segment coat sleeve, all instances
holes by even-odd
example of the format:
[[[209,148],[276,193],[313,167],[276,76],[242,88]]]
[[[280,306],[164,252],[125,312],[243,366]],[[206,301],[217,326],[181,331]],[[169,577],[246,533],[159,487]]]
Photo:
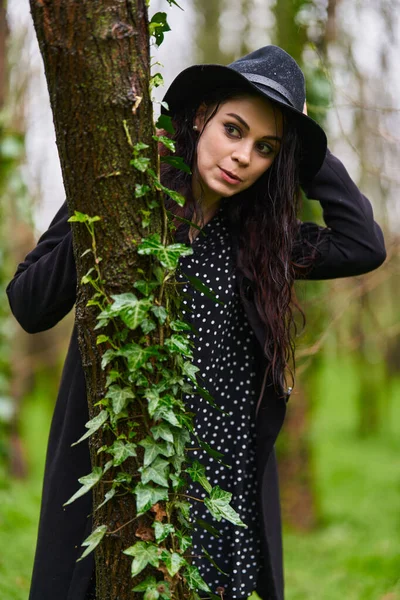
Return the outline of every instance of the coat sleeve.
[[[293,261],[305,265],[304,279],[327,279],[359,275],[375,269],[383,263],[386,257],[386,251],[382,232],[379,226],[374,220],[371,204],[354,183],[342,163],[328,150],[324,163],[314,179],[303,187],[308,198],[317,200],[321,203],[326,227],[321,227],[314,223],[300,223],[299,238],[294,246]]]
[[[7,288],[7,293],[11,309],[18,322],[29,333],[35,333],[46,330],[57,324],[72,308],[76,299],[76,288],[77,280],[72,241],[72,234],[68,219],[68,211],[66,201],[55,216],[48,229],[41,237],[36,246],[19,265],[15,274]]]

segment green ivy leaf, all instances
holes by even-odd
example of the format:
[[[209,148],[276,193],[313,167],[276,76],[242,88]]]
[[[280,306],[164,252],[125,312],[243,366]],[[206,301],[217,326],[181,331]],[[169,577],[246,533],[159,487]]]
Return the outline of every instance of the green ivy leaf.
[[[91,217],[88,215],[78,211],[74,211],[74,215],[69,218],[68,222],[91,223],[95,222],[100,220],[100,217],[98,216]]]
[[[164,560],[168,572],[171,577],[176,575],[182,567],[188,564],[185,558],[179,554],[175,552],[171,552]]]
[[[151,162],[150,158],[144,157],[138,157],[131,159],[130,164],[135,167],[138,171],[145,173],[148,168]]]
[[[205,474],[205,466],[201,464],[198,460],[194,460],[191,466],[186,469],[186,471],[191,478],[193,482],[197,482],[210,494],[212,487],[207,478]]]
[[[110,340],[109,336],[105,335],[98,335],[96,339],[96,344],[98,345],[105,342],[109,342]]]
[[[154,529],[156,541],[159,542],[163,541],[165,539],[171,534],[175,532],[175,529],[173,525],[169,523],[162,523],[159,521],[154,521],[152,525]]]
[[[190,516],[191,504],[187,501],[181,500],[177,500],[170,503],[173,508],[177,510],[177,518],[181,524],[188,528],[192,527],[190,520]]]
[[[182,335],[178,334],[173,334],[169,338],[164,339],[164,344],[168,349],[172,353],[177,353],[182,354],[185,356],[193,357],[192,351],[190,347],[190,340]]]
[[[86,423],[85,426],[88,430],[82,437],[70,446],[74,446],[81,442],[89,437],[103,425],[108,419],[108,413],[106,410],[102,410],[100,413]]]
[[[174,444],[176,451],[177,455],[183,456],[185,451],[186,444],[191,441],[190,440],[190,436],[189,432],[185,429],[178,429],[180,430],[174,432]]]
[[[133,588],[133,591],[141,592],[142,591],[146,591],[148,588],[157,586],[157,582],[154,576],[148,576],[145,580]]]
[[[153,313],[158,319],[161,324],[164,324],[167,318],[168,314],[167,310],[162,306],[154,306],[150,309]]]
[[[218,462],[231,469],[231,465],[229,465],[222,460],[224,458],[224,454],[216,450],[211,446],[197,437],[197,439],[199,446]]]
[[[148,282],[144,280],[139,280],[134,283],[134,287],[138,289],[144,296],[149,296],[151,292],[154,288],[158,287],[159,284],[156,282]]]
[[[146,335],[155,329],[156,329],[156,324],[151,320],[147,318],[140,323],[140,326],[144,334]]]
[[[175,331],[187,331],[192,330],[192,326],[189,324],[183,321],[179,320],[174,320],[170,322],[170,328]]]
[[[212,525],[203,519],[197,518],[196,520],[196,524],[200,526],[208,532],[214,537],[219,538],[220,534],[218,530]]]
[[[184,161],[181,157],[175,156],[161,156],[160,158],[161,162],[169,164],[177,169],[182,171],[188,174],[192,173],[190,168]],[[169,192],[173,190],[167,190],[167,188],[164,190],[169,194]]]
[[[138,515],[142,514],[148,511],[153,505],[162,500],[168,500],[168,489],[159,487],[155,488],[149,484],[144,485],[140,481],[136,486],[133,491],[136,496],[136,501],[137,511]]]
[[[192,538],[189,536],[182,533],[182,531],[178,530],[175,533],[175,535],[178,539],[179,543],[179,547],[182,553],[183,553],[192,546]]]
[[[175,270],[178,264],[179,258],[182,256],[190,255],[193,253],[193,249],[183,244],[177,243],[165,246],[161,243],[160,234],[155,233],[143,239],[141,243],[138,247],[138,253],[142,255],[152,255],[156,257],[164,267],[170,270]]]
[[[167,137],[163,135],[154,135],[153,138],[155,141],[160,142],[167,148],[172,152],[175,152],[175,147],[176,145],[174,141],[168,137]]]
[[[169,465],[168,461],[164,460],[158,455],[153,462],[146,468],[140,467],[138,472],[141,472],[141,482],[145,485],[151,481],[157,484],[168,488],[169,486],[168,478],[169,472]]]
[[[149,86],[151,90],[158,87],[163,85],[164,84],[164,80],[162,75],[160,74],[162,73],[157,72],[150,78],[150,82]],[[154,140],[156,136],[153,136]]]
[[[136,184],[135,187],[135,196],[136,198],[140,198],[144,196],[149,192],[151,191],[151,187],[145,184]]]
[[[223,301],[218,299],[213,291],[204,284],[198,277],[192,276],[185,274],[185,276],[193,287],[198,291],[211,299],[215,302],[221,305],[226,305]]]
[[[147,565],[151,565],[155,567],[159,567],[159,557],[158,546],[150,542],[146,542],[140,541],[123,551],[123,553],[129,556],[133,556],[134,560],[132,561],[131,572],[132,577],[134,577],[140,573]]]
[[[197,567],[188,564],[184,573],[184,576],[189,587],[194,590],[200,590],[204,591],[211,592],[211,590],[207,584],[201,576]]]
[[[200,371],[201,370],[189,361],[185,361],[182,366],[182,373],[195,383],[196,383],[196,373]]]
[[[210,512],[217,521],[221,521],[222,518],[238,526],[247,527],[247,525],[242,522],[237,512],[229,505],[233,494],[222,489],[218,486],[212,488],[209,498],[205,498],[204,502],[206,507],[208,508]]]
[[[64,506],[68,505],[75,501],[78,498],[82,496],[86,493],[98,483],[103,475],[103,471],[101,467],[94,467],[91,473],[78,479],[78,482],[82,484],[82,487],[66,502],[62,505]]]
[[[157,424],[151,428],[151,431],[155,440],[157,440],[160,438],[168,442],[173,442],[174,440],[174,435],[171,429],[168,424],[162,422]]]
[[[164,12],[158,12],[154,14],[149,24],[149,30],[150,36],[155,36],[156,45],[159,46],[161,45],[164,39],[164,33],[170,31],[169,25],[167,21],[167,14]]]
[[[110,399],[112,403],[112,407],[115,414],[119,414],[127,405],[129,399],[133,399],[134,395],[133,391],[127,387],[122,388],[118,385],[111,385],[108,389],[105,397]]]
[[[149,148],[150,146],[147,144],[143,142],[138,142],[133,146],[134,154],[136,155],[142,151]]]
[[[225,572],[220,568],[204,546],[202,546],[202,549],[206,557],[215,568],[221,573],[227,576],[229,576],[229,574]]]
[[[94,550],[103,538],[107,531],[107,525],[101,525],[94,530],[85,540],[81,545],[86,547],[86,549],[81,556],[77,561],[78,562],[84,558]]]
[[[137,443],[142,446],[145,450],[143,462],[143,466],[147,467],[161,454],[164,456],[169,457],[173,455],[174,451],[173,445],[165,442],[161,442],[155,441],[152,437],[148,436],[144,439]]]
[[[110,500],[115,496],[116,492],[116,487],[113,487],[105,494],[103,502],[95,509],[96,511],[100,509],[103,506]]]
[[[128,458],[137,456],[136,449],[136,444],[131,442],[125,443],[120,440],[116,440],[106,451],[114,457],[113,464],[114,466],[118,466],[124,462]]]
[[[175,129],[172,123],[172,121],[171,117],[163,114],[161,114],[158,118],[156,124],[156,128],[164,130],[169,133],[171,134],[175,134]]]

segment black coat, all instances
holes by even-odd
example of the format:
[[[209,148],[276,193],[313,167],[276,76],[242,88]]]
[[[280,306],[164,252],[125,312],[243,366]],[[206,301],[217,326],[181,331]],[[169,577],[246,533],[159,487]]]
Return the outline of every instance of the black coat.
[[[78,488],[78,478],[91,471],[88,443],[70,447],[85,431],[84,425],[88,418],[85,383],[76,331],[74,327],[62,376],[61,385],[52,421],[46,463],[39,531],[30,596],[31,600],[84,600],[94,566],[93,554],[79,563],[75,562],[82,552],[81,543],[91,532],[92,495],[87,494],[63,509],[63,505]],[[323,228],[311,223],[301,225],[301,244],[308,247],[319,239],[319,252],[308,279],[326,279],[357,275],[376,269],[385,259],[386,254],[381,229],[374,221],[371,205],[354,184],[340,161],[328,152],[324,164],[311,183],[304,186],[307,197],[320,200],[327,227]],[[19,266],[7,289],[12,312],[25,330],[34,333],[51,328],[71,310],[75,302],[77,280],[67,208],[64,204],[36,246]],[[264,564],[259,588],[264,600],[283,600],[283,573],[278,479],[273,448],[284,419],[288,394],[277,394],[267,382],[257,417],[257,454],[260,507],[262,518]],[[262,349],[266,334],[253,303],[253,283],[237,268],[238,285],[246,291],[241,297],[250,323],[260,343],[258,377],[260,388],[266,365]]]

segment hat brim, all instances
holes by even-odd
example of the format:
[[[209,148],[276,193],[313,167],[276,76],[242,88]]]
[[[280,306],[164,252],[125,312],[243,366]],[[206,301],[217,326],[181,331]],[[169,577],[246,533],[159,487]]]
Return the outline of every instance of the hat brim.
[[[300,177],[302,183],[310,181],[320,169],[325,158],[327,146],[327,140],[325,132],[315,121],[293,106],[277,91],[265,85],[249,81],[245,75],[229,67],[216,64],[205,64],[201,65],[194,65],[182,71],[172,82],[164,96],[163,102],[167,103],[169,111],[163,105],[161,109],[162,114],[166,114],[172,116],[181,111],[186,107],[197,107],[210,92],[214,90],[229,87],[249,88],[257,92],[261,95],[290,111],[295,117],[295,123],[301,142]]]

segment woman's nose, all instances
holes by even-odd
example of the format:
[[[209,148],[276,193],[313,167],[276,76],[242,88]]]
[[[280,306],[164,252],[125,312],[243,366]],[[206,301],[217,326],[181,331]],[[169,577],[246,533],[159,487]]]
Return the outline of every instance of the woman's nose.
[[[232,153],[232,159],[237,162],[238,162],[244,166],[248,165],[250,163],[251,153],[251,147],[247,145],[242,145],[244,146],[237,147]]]

